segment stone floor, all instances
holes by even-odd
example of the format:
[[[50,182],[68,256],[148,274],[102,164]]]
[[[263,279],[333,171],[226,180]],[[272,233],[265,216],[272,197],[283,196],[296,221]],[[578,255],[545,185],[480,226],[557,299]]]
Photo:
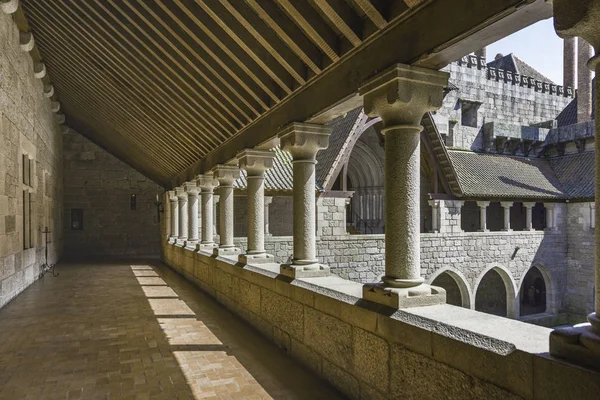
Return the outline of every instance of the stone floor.
[[[100,264],[58,264],[59,277],[46,276],[34,284],[0,311],[0,399],[279,399],[338,399],[343,398],[325,383],[285,355],[251,328],[165,266],[157,265]]]

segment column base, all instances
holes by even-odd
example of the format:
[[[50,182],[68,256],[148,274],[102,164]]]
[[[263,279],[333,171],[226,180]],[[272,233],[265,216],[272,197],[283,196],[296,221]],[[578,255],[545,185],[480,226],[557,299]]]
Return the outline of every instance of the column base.
[[[174,237],[169,237],[167,241],[170,244],[175,244],[177,239]]]
[[[217,244],[213,242],[214,243],[202,243],[198,244],[197,249],[198,251],[207,252],[212,254],[213,253],[213,249],[218,246]]]
[[[507,232],[512,232],[513,230],[509,228],[510,229],[503,229],[500,231]]]
[[[317,263],[315,264],[304,265],[288,264],[282,264],[280,267],[280,274],[286,276],[293,278],[302,278],[321,277],[325,277],[330,275],[330,270],[329,266],[323,265]]]
[[[188,239],[180,239],[178,238],[175,243],[175,246],[180,247],[184,247],[187,240]]]
[[[215,247],[213,250],[213,255],[223,257],[238,257],[241,252],[241,249],[236,247]]]
[[[580,324],[573,327],[556,329],[550,333],[550,355],[564,359],[569,362],[581,366],[594,369],[600,371],[600,331],[593,326],[600,323],[600,319],[595,313],[588,316],[591,323]]]
[[[185,248],[189,250],[195,251],[196,250],[198,245],[198,241],[196,240],[189,240],[185,242]]]
[[[238,260],[240,263],[249,264],[259,264],[274,263],[275,261],[273,255],[265,253],[261,253],[259,254],[243,254],[239,255]]]
[[[363,298],[369,301],[387,306],[394,309],[407,308],[425,306],[437,305],[446,303],[446,292],[443,288],[427,285],[429,284],[421,284],[417,286],[405,288],[388,287],[384,283],[374,283],[363,285]]]
[[[480,229],[476,232],[481,232],[485,233],[490,232],[489,229]]]

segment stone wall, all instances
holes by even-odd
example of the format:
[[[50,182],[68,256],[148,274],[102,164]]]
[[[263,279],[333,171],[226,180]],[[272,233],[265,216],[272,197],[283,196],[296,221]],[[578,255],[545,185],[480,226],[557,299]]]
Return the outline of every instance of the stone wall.
[[[156,195],[164,192],[161,187],[73,130],[63,136],[65,181],[64,185],[64,219],[65,255],[74,258],[93,256],[98,257],[157,257],[160,251],[159,238],[160,234],[155,203]],[[83,209],[83,230],[74,230],[71,226],[72,209]],[[136,209],[132,210],[130,204],[132,194],[136,197]]]
[[[548,232],[544,231],[516,232],[479,232],[446,234],[430,233],[421,235],[421,255],[422,275],[431,283],[441,272],[448,271],[465,288],[463,304],[468,307],[475,308],[475,297],[479,283],[492,268],[506,279],[505,290],[515,303],[509,304],[508,316],[519,317],[518,293],[521,281],[532,266],[536,266],[546,272],[548,293],[548,313],[558,313],[565,310],[564,298],[567,286],[567,247],[566,238],[562,230]],[[317,254],[320,261],[330,267],[333,273],[345,279],[361,283],[378,282],[385,272],[385,235],[346,235],[344,236],[322,236],[317,241]],[[273,254],[276,262],[283,263],[289,260],[293,252],[293,237],[271,237],[266,240],[265,247],[268,253]],[[246,238],[235,238],[236,245],[245,250]]]
[[[579,316],[579,319],[583,321],[587,315],[593,311],[594,293],[594,274],[595,252],[594,229],[590,225],[590,203],[572,203],[568,204],[568,229],[567,233],[568,237],[567,270],[567,287],[565,297],[566,307],[570,313]]]
[[[391,313],[361,299],[361,285],[333,277],[289,280],[278,279],[279,266],[272,264],[260,266],[241,266],[235,262],[167,244],[164,237],[164,262],[257,329],[267,338],[318,375],[329,382],[351,399],[393,399],[400,398],[447,399],[562,399],[566,398],[593,399],[600,390],[600,375],[571,366],[547,357],[549,329],[534,326],[448,305],[433,306],[402,310]]]
[[[446,96],[442,108],[438,111],[438,115],[450,121],[451,128],[448,133],[449,140],[447,145],[461,148],[483,150],[483,131],[482,127],[484,123],[495,121],[511,124],[527,126],[533,124],[555,119],[558,115],[570,102],[573,98],[537,91],[532,87],[524,86],[489,78],[487,68],[479,69],[475,66],[460,65],[456,63],[452,63],[443,69],[451,74],[450,81],[459,86],[459,90],[452,91]],[[477,127],[466,126],[461,123],[462,115],[461,99],[483,103],[477,109]]]
[[[52,112],[50,102],[43,94],[43,83],[34,77],[32,60],[28,53],[21,50],[19,44],[19,33],[10,16],[0,12],[0,308],[39,278],[40,267],[44,260],[44,236],[40,233],[46,226],[50,230],[48,250],[48,263],[56,263],[61,256],[62,242],[62,202],[63,182],[61,132]],[[31,196],[31,230],[31,247],[24,245],[24,190]],[[31,185],[25,185],[23,176],[23,154],[31,161]]]

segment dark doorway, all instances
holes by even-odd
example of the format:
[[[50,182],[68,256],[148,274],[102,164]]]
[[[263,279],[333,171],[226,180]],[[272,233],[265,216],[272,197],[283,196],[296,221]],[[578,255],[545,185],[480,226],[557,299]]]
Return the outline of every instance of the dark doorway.
[[[546,312],[547,306],[547,302],[546,297],[547,297],[545,280],[540,270],[536,267],[532,267],[525,276],[521,286],[520,297],[521,304],[520,311],[520,316],[542,313]]]
[[[488,271],[481,281],[477,290],[475,302],[475,309],[482,312],[505,317],[507,316],[507,293],[504,281],[500,275],[495,269]]]

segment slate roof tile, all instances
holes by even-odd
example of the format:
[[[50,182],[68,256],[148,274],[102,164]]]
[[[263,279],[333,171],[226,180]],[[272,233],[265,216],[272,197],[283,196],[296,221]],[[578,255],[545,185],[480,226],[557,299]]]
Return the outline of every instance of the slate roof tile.
[[[549,162],[564,190],[571,199],[590,199],[595,197],[595,189],[594,182],[595,178],[594,161],[594,152],[581,153],[562,156],[549,159]]]

